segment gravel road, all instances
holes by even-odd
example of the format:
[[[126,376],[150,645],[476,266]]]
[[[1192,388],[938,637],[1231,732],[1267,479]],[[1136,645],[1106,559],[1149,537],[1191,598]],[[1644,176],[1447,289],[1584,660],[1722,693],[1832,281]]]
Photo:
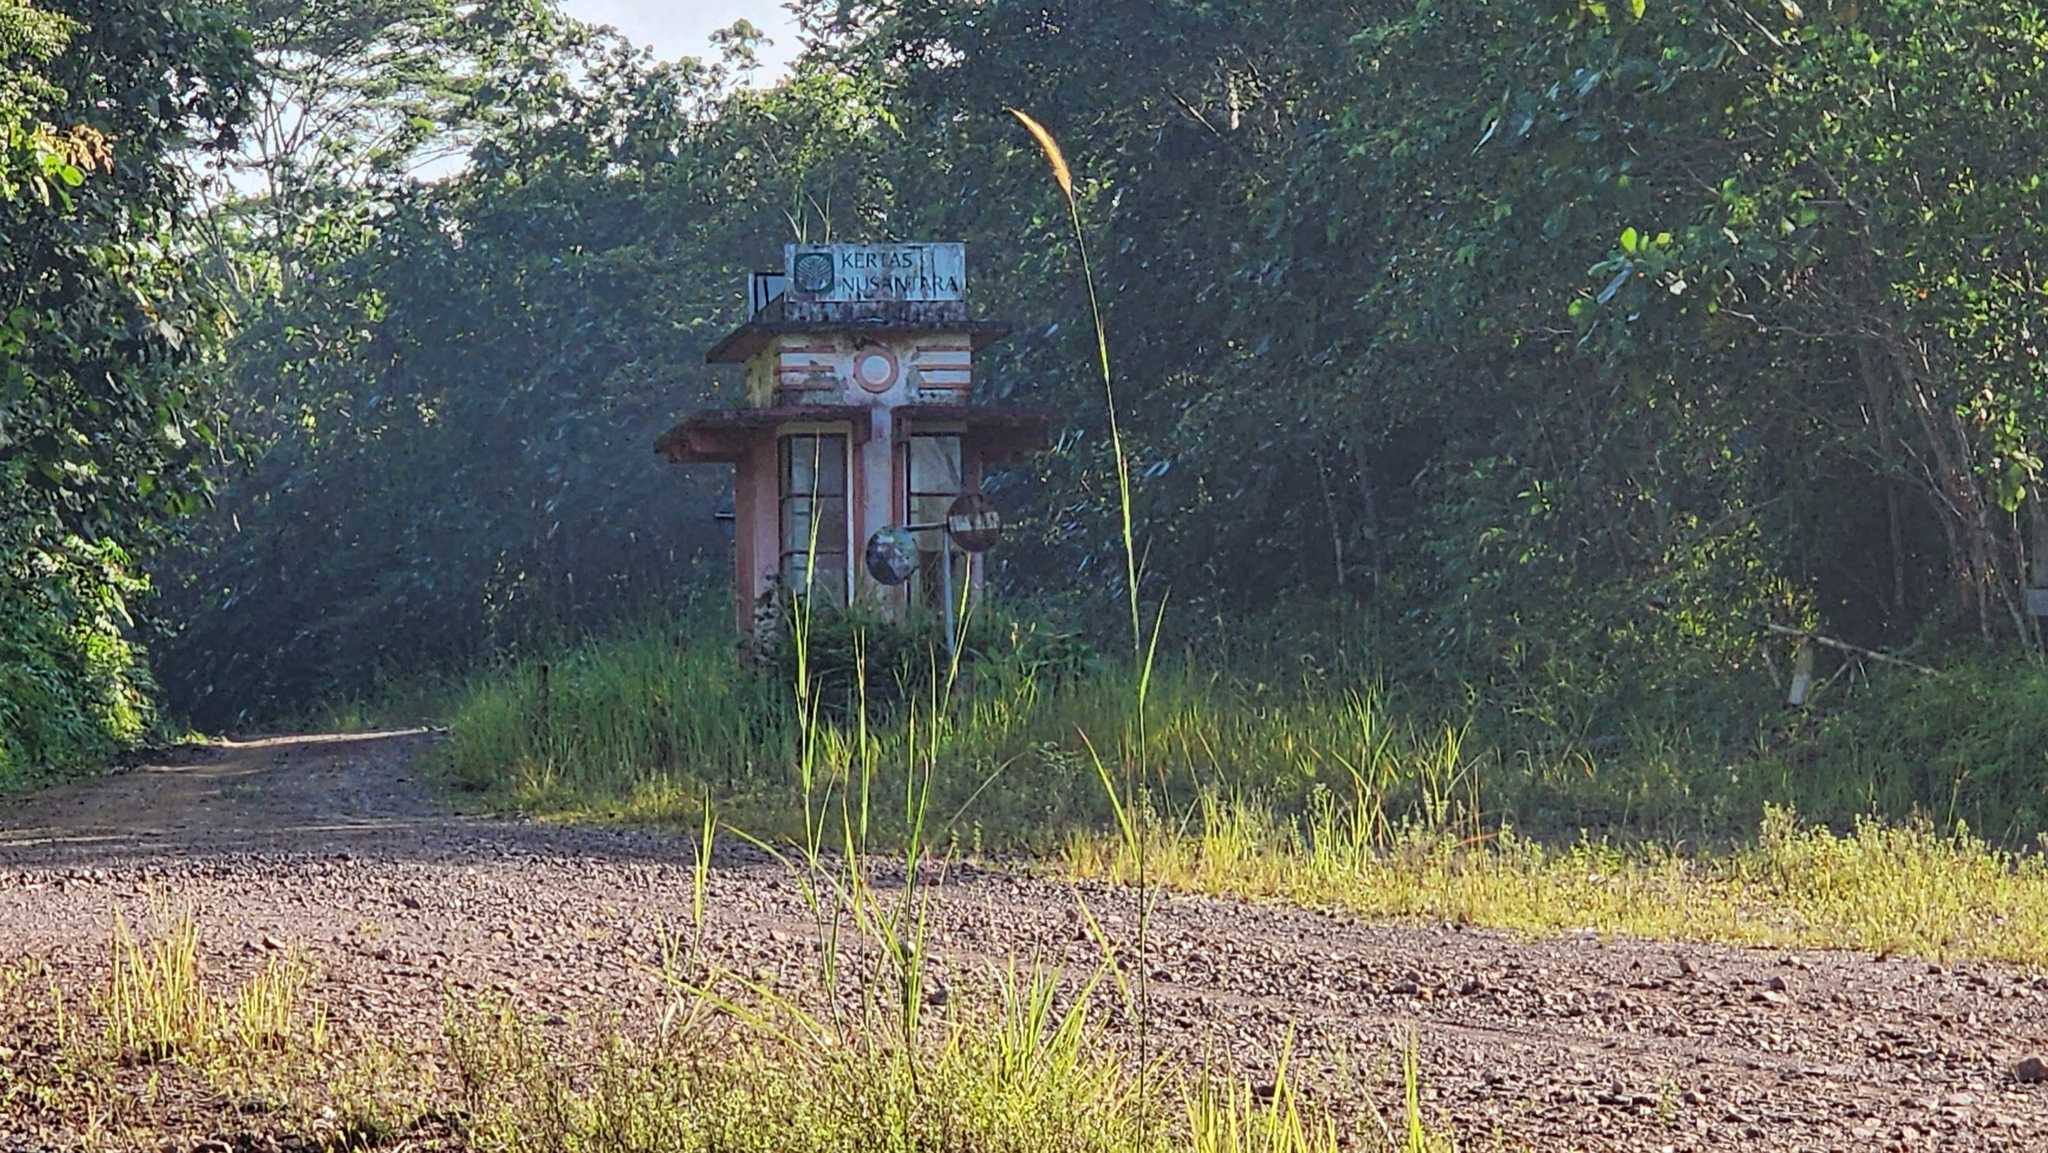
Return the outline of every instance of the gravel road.
[[[1395,1036],[1419,1037],[1427,1111],[1468,1149],[1607,1150],[2048,1149],[2048,1085],[2019,1083],[2014,1062],[2048,1049],[2048,978],[2037,971],[1825,952],[1772,951],[1575,936],[1542,940],[1429,924],[1376,924],[1284,907],[1176,895],[1158,903],[1148,933],[1154,1043],[1223,1062],[1258,1082],[1287,1044],[1310,1094],[1349,1110],[1397,1105]],[[382,1031],[437,1030],[448,989],[498,991],[545,1017],[572,1017],[658,1004],[661,926],[687,922],[692,889],[688,839],[645,831],[548,825],[456,815],[419,781],[413,767],[431,734],[291,737],[226,744],[11,803],[0,815],[0,965],[35,957],[79,984],[99,979],[115,912],[140,921],[165,897],[194,909],[213,972],[232,979],[280,946],[303,948],[319,972],[315,992],[331,1012]],[[1013,958],[1086,973],[1101,957],[1077,910],[1082,900],[1113,936],[1128,937],[1138,908],[1130,891],[956,864],[935,875],[931,956],[945,981],[961,986]],[[812,970],[816,937],[795,883],[780,864],[737,846],[720,854],[709,886],[709,940],[724,967],[796,985]]]

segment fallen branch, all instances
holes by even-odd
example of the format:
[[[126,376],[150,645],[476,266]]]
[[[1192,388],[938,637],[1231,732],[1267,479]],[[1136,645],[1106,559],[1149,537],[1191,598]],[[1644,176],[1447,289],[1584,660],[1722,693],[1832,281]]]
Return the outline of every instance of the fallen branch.
[[[1939,675],[1939,670],[1902,658],[1859,646],[1807,630],[1803,630],[1766,622],[1765,628],[1775,634],[1797,638],[1838,650],[1900,666],[1928,675]]]

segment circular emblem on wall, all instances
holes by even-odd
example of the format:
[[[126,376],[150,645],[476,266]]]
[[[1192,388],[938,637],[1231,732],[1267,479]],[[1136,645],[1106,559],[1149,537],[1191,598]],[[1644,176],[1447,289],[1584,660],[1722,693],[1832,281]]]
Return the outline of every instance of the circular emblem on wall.
[[[792,272],[796,290],[806,294],[819,294],[829,292],[834,283],[834,264],[832,255],[828,252],[805,252],[796,255]]]
[[[879,583],[892,586],[904,583],[916,572],[919,561],[917,545],[912,533],[901,527],[891,526],[879,530],[871,536],[865,551],[865,562],[871,576]]]
[[[898,381],[900,371],[897,358],[893,351],[879,344],[868,344],[860,347],[855,352],[853,362],[853,375],[860,385],[869,392],[879,394],[887,391]]]

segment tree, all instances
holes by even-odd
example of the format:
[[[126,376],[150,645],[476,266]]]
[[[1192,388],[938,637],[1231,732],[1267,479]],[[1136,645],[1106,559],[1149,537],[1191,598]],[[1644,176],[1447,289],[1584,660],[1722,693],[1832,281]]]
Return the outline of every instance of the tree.
[[[198,370],[218,339],[218,309],[179,256],[184,189],[169,156],[180,147],[223,145],[242,112],[247,75],[247,42],[216,9],[106,1],[51,11],[8,0],[0,8],[0,128],[7,146],[0,156],[0,519],[0,780],[96,757],[140,735],[151,709],[149,679],[133,643],[129,600],[146,587],[138,571],[170,519],[192,510],[204,495],[202,460],[217,433]]]
[[[1588,700],[1712,681],[1758,660],[1762,622],[1827,623],[1876,644],[1949,629],[1949,603],[1983,636],[2031,642],[2034,624],[2019,608],[2044,425],[2029,312],[2038,313],[2040,134],[2023,130],[2042,59],[2039,15],[2010,4],[1649,5],[1462,0],[1416,6],[937,4],[812,4],[808,28],[845,62],[884,75],[905,143],[888,170],[907,174],[891,227],[957,235],[1011,256],[993,276],[1030,332],[1085,334],[1048,201],[1013,179],[1036,159],[989,127],[1016,100],[1053,125],[1082,176],[1135,440],[1153,580],[1173,584],[1177,601],[1240,609],[1319,590],[1365,600],[1399,642],[1382,651],[1409,667],[1502,685],[1588,685]],[[1116,551],[1085,434],[1047,467],[1039,508],[1056,567],[1087,566]],[[1008,364],[1090,430],[1084,349],[1042,337]]]
[[[209,207],[208,225],[217,261],[247,308],[290,281],[329,214],[357,215],[422,176],[455,170],[487,126],[517,114],[523,90],[545,76],[568,28],[552,5],[528,0],[374,0],[370,3],[284,0],[239,0],[236,17],[251,33],[256,69],[249,120],[234,149],[207,152],[190,158]]]
[[[706,578],[697,556],[720,545],[711,478],[679,473],[651,453],[653,435],[723,386],[702,364],[702,353],[736,318],[745,271],[781,241],[809,194],[852,214],[864,204],[852,157],[786,189],[775,175],[826,153],[817,138],[842,130],[844,87],[736,90],[729,67],[657,63],[602,31],[567,26],[515,109],[486,110],[464,169],[439,180],[394,187],[366,212],[334,212],[303,232],[303,275],[249,319],[235,339],[233,388],[250,451],[189,548],[164,564],[165,608],[183,627],[158,647],[175,705],[207,725],[229,725],[371,686],[387,671],[461,667],[494,651],[585,630],[636,612],[676,607]]]

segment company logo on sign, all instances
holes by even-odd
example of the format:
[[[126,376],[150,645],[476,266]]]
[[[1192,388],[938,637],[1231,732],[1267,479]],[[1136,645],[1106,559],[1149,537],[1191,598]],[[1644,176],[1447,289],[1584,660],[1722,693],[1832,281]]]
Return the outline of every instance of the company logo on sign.
[[[832,289],[835,278],[835,264],[830,252],[805,252],[797,255],[793,260],[792,277],[797,291],[806,294],[826,294]]]

